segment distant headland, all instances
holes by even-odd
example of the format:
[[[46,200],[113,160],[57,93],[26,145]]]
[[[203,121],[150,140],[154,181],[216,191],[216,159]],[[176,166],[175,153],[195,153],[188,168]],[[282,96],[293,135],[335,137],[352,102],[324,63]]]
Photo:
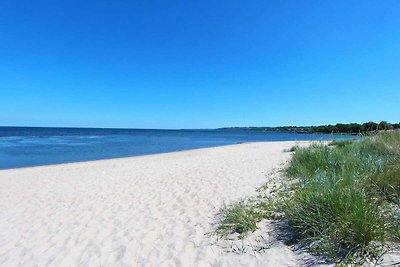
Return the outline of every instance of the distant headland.
[[[339,134],[372,134],[380,131],[400,129],[400,123],[391,123],[384,121],[382,121],[379,123],[371,121],[362,124],[356,123],[342,124],[344,123],[338,123],[334,125],[307,126],[289,126],[267,127],[229,127],[219,128],[219,130],[240,130],[263,131],[289,132],[291,133],[316,133]]]

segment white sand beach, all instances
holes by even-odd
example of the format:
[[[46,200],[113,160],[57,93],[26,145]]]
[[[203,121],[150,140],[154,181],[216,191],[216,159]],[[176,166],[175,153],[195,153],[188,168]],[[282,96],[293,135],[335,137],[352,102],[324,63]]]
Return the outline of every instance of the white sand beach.
[[[0,266],[18,266],[293,266],[304,265],[308,254],[296,252],[278,241],[260,253],[236,253],[227,245],[229,241],[218,241],[212,233],[216,226],[218,210],[224,205],[256,193],[256,189],[272,175],[279,175],[279,171],[292,154],[284,151],[298,142],[267,142],[263,143],[249,143],[220,147],[136,157],[7,170],[0,171]],[[268,239],[268,233],[263,232],[264,238]]]

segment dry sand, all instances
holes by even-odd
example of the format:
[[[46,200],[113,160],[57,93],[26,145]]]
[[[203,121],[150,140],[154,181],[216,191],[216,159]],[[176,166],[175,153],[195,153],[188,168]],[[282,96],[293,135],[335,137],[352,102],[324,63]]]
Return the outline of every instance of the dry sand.
[[[267,226],[254,233],[248,244],[235,241],[218,241],[212,232],[215,227],[218,212],[222,206],[254,194],[257,188],[278,172],[290,157],[292,153],[282,152],[299,142],[266,142],[262,143],[249,143],[219,147],[145,156],[0,171],[0,265],[9,267],[16,266],[296,266],[306,264],[310,259],[307,253],[297,251],[272,238]],[[267,248],[260,253],[252,253],[251,247],[262,247]],[[247,253],[234,253],[243,249]]]

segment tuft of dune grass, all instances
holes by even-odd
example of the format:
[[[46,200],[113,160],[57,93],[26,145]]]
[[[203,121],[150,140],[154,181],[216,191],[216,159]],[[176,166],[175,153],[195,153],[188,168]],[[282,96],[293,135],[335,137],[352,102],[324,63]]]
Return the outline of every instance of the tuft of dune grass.
[[[235,233],[239,233],[239,238],[245,238],[248,233],[253,231],[257,229],[257,222],[261,221],[262,217],[261,213],[257,211],[253,203],[249,201],[240,201],[236,203],[222,209],[221,212],[223,218],[217,229],[217,233],[221,236],[225,236],[229,234]]]

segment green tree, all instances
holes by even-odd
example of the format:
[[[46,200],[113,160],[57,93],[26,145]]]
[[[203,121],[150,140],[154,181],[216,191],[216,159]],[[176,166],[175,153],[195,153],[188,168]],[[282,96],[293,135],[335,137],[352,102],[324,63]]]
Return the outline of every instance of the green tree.
[[[385,121],[381,121],[379,124],[379,130],[388,130],[389,128],[389,123]]]

